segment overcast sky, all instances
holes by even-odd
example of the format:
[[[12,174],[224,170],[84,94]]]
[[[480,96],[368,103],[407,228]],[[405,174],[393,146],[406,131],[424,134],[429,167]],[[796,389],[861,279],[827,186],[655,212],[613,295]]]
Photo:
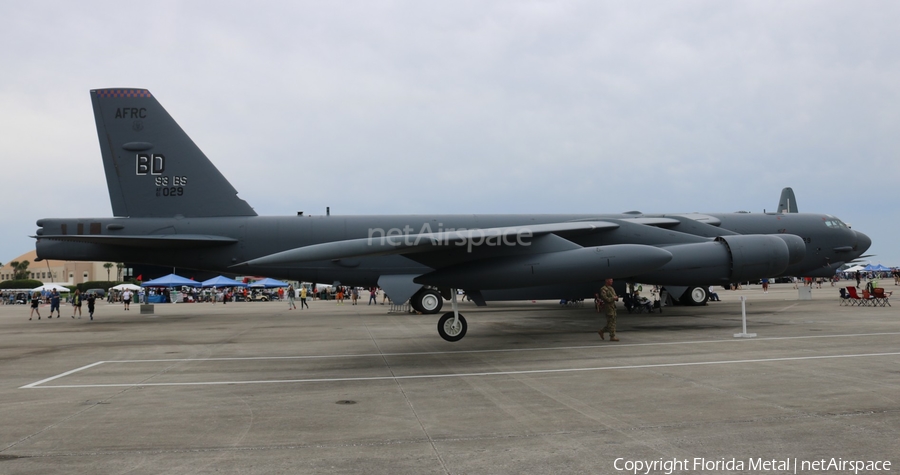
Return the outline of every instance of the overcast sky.
[[[484,213],[730,212],[774,210],[782,187],[794,188],[801,211],[834,214],[874,239],[872,263],[900,266],[895,182],[900,170],[900,2],[776,1],[543,2],[513,1],[371,1],[353,2],[139,2],[45,1],[0,3],[0,193],[5,197],[0,228],[0,262],[5,263],[34,247],[35,220],[42,217],[112,216],[88,90],[116,87],[148,88],[259,214],[264,215],[323,214],[327,205],[335,214]]]

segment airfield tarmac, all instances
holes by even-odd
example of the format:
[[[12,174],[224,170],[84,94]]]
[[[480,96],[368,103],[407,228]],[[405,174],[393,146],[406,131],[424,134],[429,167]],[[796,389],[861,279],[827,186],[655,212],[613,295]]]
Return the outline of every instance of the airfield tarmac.
[[[436,333],[437,317],[387,313],[388,306],[312,301],[310,310],[289,310],[283,302],[156,305],[154,316],[100,302],[94,321],[70,319],[71,307],[63,307],[63,318],[27,321],[28,306],[0,306],[0,473],[30,474],[65,473],[413,473],[632,473],[615,469],[637,461],[690,460],[690,469],[674,473],[795,473],[789,470],[750,469],[750,459],[795,461],[798,473],[854,473],[840,470],[803,471],[799,463],[823,459],[891,461],[891,471],[900,470],[900,307],[864,308],[838,306],[837,288],[814,289],[812,301],[800,301],[791,284],[779,284],[764,295],[757,285],[738,291],[718,290],[723,300],[700,307],[665,307],[662,314],[628,314],[619,306],[619,344],[600,340],[596,332],[604,320],[591,307],[564,307],[548,301],[492,303],[486,309],[460,304],[469,324],[467,337],[456,343],[444,342]],[[735,339],[733,334],[741,331],[741,294],[747,297],[748,331],[759,334],[755,339]],[[742,470],[729,470],[720,464],[733,459],[745,463]]]

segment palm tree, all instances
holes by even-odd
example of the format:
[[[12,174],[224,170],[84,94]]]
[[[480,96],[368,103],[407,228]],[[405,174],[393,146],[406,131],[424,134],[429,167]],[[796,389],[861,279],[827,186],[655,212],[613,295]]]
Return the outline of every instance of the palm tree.
[[[9,263],[13,268],[15,280],[24,279],[28,279],[28,274],[27,270],[29,266],[30,262],[26,260],[21,262],[16,261]]]
[[[121,281],[121,273],[125,266],[124,263],[116,263],[117,273],[117,281]]]
[[[107,280],[109,281],[110,279],[110,270],[114,265],[114,264],[110,262],[107,262],[103,264],[103,267],[107,270],[108,278]]]

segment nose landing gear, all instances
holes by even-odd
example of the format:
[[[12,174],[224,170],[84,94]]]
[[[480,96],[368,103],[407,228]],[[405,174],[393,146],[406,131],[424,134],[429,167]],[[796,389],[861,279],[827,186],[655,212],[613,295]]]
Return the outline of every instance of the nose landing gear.
[[[451,289],[451,296],[452,311],[444,314],[438,321],[438,333],[445,341],[454,342],[461,340],[465,336],[467,329],[467,323],[464,317],[458,311],[456,289]]]

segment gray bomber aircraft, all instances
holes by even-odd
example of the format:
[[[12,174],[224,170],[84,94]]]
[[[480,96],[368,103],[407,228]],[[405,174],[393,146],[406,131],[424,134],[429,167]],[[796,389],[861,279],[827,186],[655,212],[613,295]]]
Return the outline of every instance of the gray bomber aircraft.
[[[227,273],[239,273],[313,282],[330,282],[363,287],[379,286],[396,302],[410,301],[412,307],[427,315],[440,312],[444,298],[451,300],[453,309],[439,318],[438,331],[443,339],[456,342],[466,334],[467,322],[457,309],[456,289],[463,289],[478,306],[496,300],[590,298],[606,278],[666,286],[670,294],[688,304],[705,304],[708,286],[778,276],[832,276],[841,265],[860,256],[871,244],[870,239],[831,215],[797,213],[793,192],[783,192],[776,213],[682,214],[657,214],[467,215],[295,216],[267,217],[257,215],[147,89],[99,89],[90,91],[114,218],[41,219],[37,223],[36,248],[39,259],[134,262]]]

